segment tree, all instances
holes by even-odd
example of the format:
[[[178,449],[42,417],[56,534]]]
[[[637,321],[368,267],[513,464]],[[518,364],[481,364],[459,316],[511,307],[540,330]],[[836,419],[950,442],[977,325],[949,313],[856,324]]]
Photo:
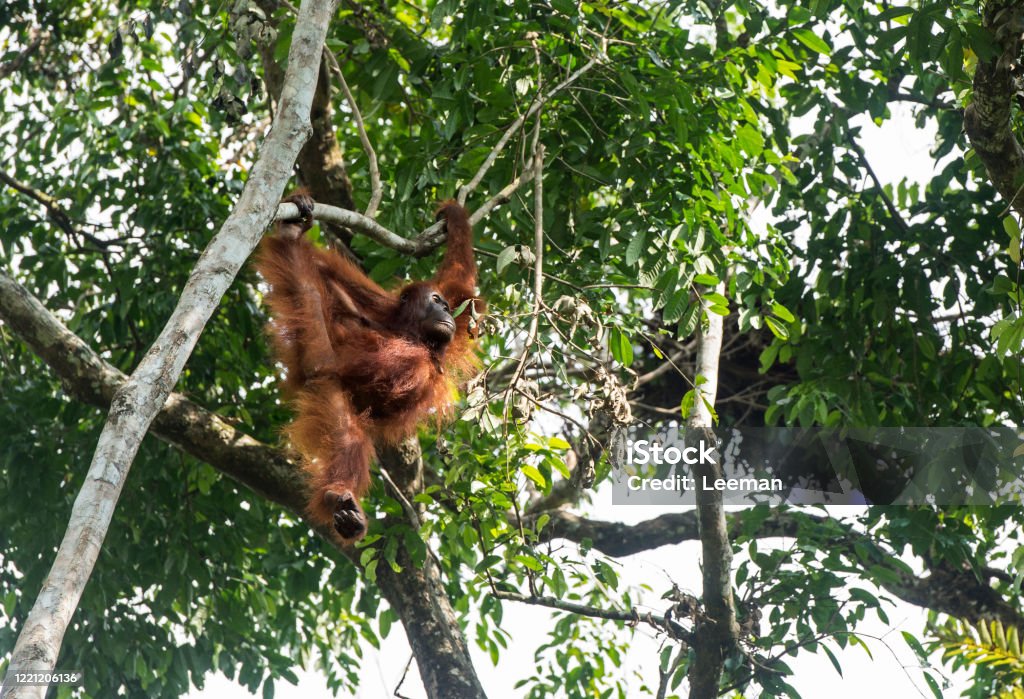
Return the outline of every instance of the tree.
[[[189,358],[187,342],[167,355],[186,368],[163,375],[165,401],[142,442],[55,665],[86,668],[85,694],[179,695],[217,669],[265,695],[302,665],[320,667],[334,691],[357,686],[361,643],[376,644],[400,620],[430,696],[484,696],[466,649],[473,642],[497,659],[509,642],[500,621],[514,604],[545,605],[564,618],[538,649],[538,669],[518,690],[525,696],[649,693],[655,695],[791,694],[786,655],[832,651],[858,641],[858,622],[894,597],[968,623],[1021,627],[1017,506],[874,507],[842,520],[801,508],[756,507],[726,514],[719,499],[631,526],[579,514],[592,492],[614,478],[607,446],[630,428],[689,419],[691,426],[1021,426],[1020,153],[1015,95],[1020,11],[1014,3],[938,3],[904,7],[840,0],[810,3],[341,3],[330,24],[296,19],[312,5],[262,0],[232,4],[69,2],[40,6],[15,0],[1,11],[0,99],[8,119],[0,127],[0,392],[5,506],[0,512],[0,650],[13,650],[53,561],[107,413],[157,342],[213,234],[249,205],[267,221],[279,195],[271,186],[256,190],[260,160],[283,140],[298,150],[295,175],[319,201],[320,241],[352,255],[381,283],[424,274],[442,237],[430,217],[433,202],[456,193],[474,211],[490,318],[484,320],[485,375],[467,388],[462,420],[384,454],[371,508],[382,514],[359,549],[347,549],[303,521],[304,483],[278,428],[288,420],[262,333],[259,281],[246,267],[228,288]],[[917,126],[936,130],[936,172],[927,186],[882,183],[859,140],[865,119],[884,124],[896,102],[913,104]],[[704,589],[637,591],[619,586],[616,558],[699,537]],[[637,623],[664,635],[664,650],[643,688],[627,683],[618,652]],[[279,129],[301,47],[320,67],[305,80],[311,137],[283,137]],[[573,651],[596,640],[607,650],[597,660]],[[923,641],[950,642],[939,626],[920,630]],[[923,680],[941,697],[939,670],[928,668]],[[981,666],[978,687],[991,692],[994,674]],[[231,277],[209,250],[200,261]],[[325,30],[326,51],[306,41]]]

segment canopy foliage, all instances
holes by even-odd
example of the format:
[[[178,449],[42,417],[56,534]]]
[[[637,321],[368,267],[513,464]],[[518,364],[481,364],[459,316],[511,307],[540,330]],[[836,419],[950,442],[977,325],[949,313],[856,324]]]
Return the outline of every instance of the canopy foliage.
[[[513,641],[537,645],[537,665],[520,676],[522,696],[636,696],[681,690],[688,657],[676,640],[638,672],[621,664],[632,624],[564,615],[546,638],[510,639],[500,624],[512,609],[496,592],[544,595],[598,609],[665,608],[672,589],[635,590],[617,583],[623,555],[695,537],[686,515],[609,533],[604,522],[574,518],[610,472],[601,448],[628,415],[652,425],[680,418],[692,386],[695,332],[710,312],[727,319],[716,415],[722,425],[870,426],[1022,424],[1021,352],[1024,345],[1018,216],[963,130],[976,72],[1007,49],[1002,26],[975,1],[892,4],[854,0],[627,3],[427,0],[342,4],[328,34],[327,110],[314,115],[314,138],[332,157],[300,157],[298,180],[362,211],[372,195],[367,155],[332,62],[350,87],[379,162],[384,194],[378,221],[409,238],[432,223],[432,206],[471,180],[514,120],[540,103],[502,149],[467,204],[475,209],[524,174],[536,138],[544,145],[542,298],[532,296],[534,208],[528,183],[477,225],[482,289],[491,311],[484,344],[487,383],[468,393],[463,418],[442,434],[421,435],[427,485],[413,498],[423,508],[417,532],[399,501],[377,485],[369,506],[381,515],[353,566],[291,513],[168,442],[149,437],[136,462],[100,559],[64,645],[60,666],[87,668],[86,695],[175,696],[218,669],[266,697],[302,665],[321,668],[335,691],[356,686],[363,647],[377,646],[400,616],[375,583],[381,569],[434,560],[467,637],[497,661]],[[159,334],[195,261],[236,200],[272,116],[295,15],[288,2],[13,2],[0,10],[0,265],[107,361],[129,373]],[[749,657],[726,665],[722,690],[794,695],[782,656],[848,646],[865,614],[886,614],[878,592],[952,616],[1020,625],[1018,537],[1024,518],[1019,508],[873,508],[848,521],[758,508],[733,515],[737,595],[764,616],[747,640]],[[105,414],[77,397],[9,326],[0,324],[0,651],[7,654],[50,564]],[[249,435],[276,446],[289,416],[267,348],[259,281],[250,269],[238,277],[204,334],[176,389]],[[930,180],[884,183],[862,141],[864,128],[908,115],[934,138]],[[349,247],[375,279],[389,285],[430,273],[438,256],[414,259],[325,224],[320,241]],[[524,377],[510,386],[534,314],[539,327]],[[995,674],[982,666],[974,696],[991,696]],[[931,668],[924,683],[940,695],[941,672]],[[784,550],[762,538],[792,536]]]

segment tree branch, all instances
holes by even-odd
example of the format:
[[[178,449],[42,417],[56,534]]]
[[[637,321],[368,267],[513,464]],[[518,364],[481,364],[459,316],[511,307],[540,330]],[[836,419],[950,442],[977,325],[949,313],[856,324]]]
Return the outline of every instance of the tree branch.
[[[307,500],[306,485],[296,456],[260,442],[178,393],[171,393],[153,422],[152,431],[160,439],[211,465],[262,496],[289,509],[303,518]],[[107,410],[128,377],[103,359],[90,347],[66,327],[23,287],[0,270],[0,319],[37,355],[51,368],[60,380],[66,392],[85,403]]]
[[[361,113],[340,66],[336,58],[331,51],[324,49],[332,69],[338,78],[355,122],[361,143],[368,160],[368,166],[371,182],[371,197],[364,213],[369,218],[375,218],[382,196],[382,187],[378,163],[375,151],[369,139]]]
[[[294,31],[285,81],[275,123],[237,205],[198,262],[166,327],[127,382],[116,392],[83,487],[75,500],[67,529],[49,573],[15,643],[2,694],[5,699],[43,698],[46,686],[15,685],[8,681],[22,673],[52,673],[64,635],[97,559],[128,471],[145,433],[167,399],[206,322],[271,219],[299,151],[310,132],[309,114],[326,31],[334,10],[334,0],[304,0]]]
[[[297,163],[300,183],[307,189],[314,200],[344,209],[356,210],[352,183],[348,175],[344,158],[336,136],[329,71],[330,52],[325,48],[317,88],[314,94],[310,117],[313,134],[300,152]],[[273,44],[260,45],[260,57],[264,69],[263,74],[268,93],[276,99],[280,96],[283,80],[283,71],[275,58]],[[332,224],[324,227],[327,237],[342,254],[351,255],[349,248],[353,231]],[[290,2],[275,0],[258,0],[259,5],[271,22],[276,22],[275,11],[278,7],[286,7],[294,16],[298,11]]]
[[[490,594],[498,599],[546,607],[582,616],[622,622],[635,625],[640,622],[644,622],[676,639],[691,640],[691,633],[674,620],[671,610],[662,615],[648,613],[641,615],[635,608],[628,611],[606,609],[546,596],[534,596],[499,590],[495,590]]]
[[[882,579],[873,578],[883,589],[910,604],[972,621],[998,619],[1008,626],[1024,627],[1024,615],[987,581],[999,576],[999,571],[984,566],[978,573],[970,569],[954,569],[942,564],[931,567],[926,575],[911,574],[901,565],[894,565],[892,556],[870,537],[845,526],[840,536],[829,538],[829,547],[841,547],[851,559],[866,570],[872,566],[883,566],[889,573]],[[594,549],[613,557],[627,556],[669,545],[699,539],[696,511],[670,513],[633,525],[584,518],[564,510],[547,511],[550,520],[540,533],[541,542],[562,539],[578,543],[590,541]],[[800,512],[775,512],[762,520],[759,514],[757,528],[751,532],[744,521],[751,511],[739,511],[726,516],[730,540],[744,533],[754,538],[798,537],[802,526],[840,524],[828,518]],[[536,511],[526,519],[529,527],[541,513]]]
[[[436,242],[429,234],[435,227],[431,226],[414,239],[405,238],[395,233],[368,217],[355,211],[318,203],[314,205],[313,218],[349,228],[355,232],[360,233],[380,244],[403,254],[419,256],[427,254],[437,247],[440,241]],[[281,203],[278,208],[274,220],[287,220],[297,218],[299,214],[296,205],[291,203]]]
[[[949,110],[957,108],[955,103],[942,100],[937,97],[929,98],[911,93],[907,92],[902,92],[898,91],[890,92],[889,101],[898,101],[915,103],[939,110]]]
[[[377,567],[377,581],[405,627],[425,689],[431,699],[487,699],[471,661],[467,642],[461,631],[459,619],[449,601],[439,566],[428,545],[428,556],[420,566],[414,559],[400,535],[395,557],[399,573],[386,564]],[[423,488],[424,465],[418,441],[413,438],[399,444],[382,449],[379,456],[382,471],[387,471],[389,484],[399,496],[411,501]],[[406,518],[396,514],[385,517],[385,529],[395,527]]]
[[[878,191],[881,199],[893,222],[903,235],[909,234],[909,227],[892,200],[887,194],[883,185],[871,165],[863,148],[858,144],[853,136],[848,133],[848,141],[851,147],[855,152]]]
[[[32,31],[32,38],[26,47],[19,52],[19,54],[9,61],[0,65],[0,80],[4,79],[15,72],[19,71],[24,64],[40,47],[49,37],[49,33],[37,29]]]
[[[329,205],[317,203],[314,207],[313,218],[346,227],[369,238],[386,247],[400,253],[417,257],[425,256],[439,247],[445,241],[444,224],[443,220],[432,224],[413,238],[405,238],[385,227],[373,219],[358,212]],[[498,206],[508,201],[513,193],[524,184],[533,180],[534,176],[533,159],[527,163],[530,170],[517,178],[472,213],[469,218],[471,224],[475,225]],[[298,218],[298,208],[292,203],[281,203],[274,217],[275,221]]]
[[[505,391],[505,420],[508,421],[510,400],[523,373],[532,347],[536,340],[539,327],[539,318],[543,301],[542,297],[543,281],[543,249],[544,243],[543,220],[543,180],[542,176],[544,153],[544,144],[535,143],[533,154],[535,214],[533,307],[527,337],[513,373]]]
[[[40,191],[15,179],[6,173],[0,170],[0,181],[8,185],[13,189],[43,205],[49,218],[71,239],[81,238],[87,240],[102,250],[108,248],[112,243],[98,238],[77,228],[72,221],[70,217],[56,198],[45,192]]]
[[[973,81],[973,101],[964,111],[964,127],[973,147],[985,165],[991,181],[1010,207],[1019,214],[1024,214],[1024,151],[1012,131],[1012,101],[1016,92],[1012,72],[1018,64],[1021,50],[1021,27],[1024,20],[1024,7],[1014,0],[992,0],[984,6],[982,21],[983,27],[992,34],[1002,49],[998,56],[988,61],[979,61]]]
[[[521,129],[526,120],[532,116],[555,95],[574,82],[598,63],[598,58],[592,58],[586,63],[545,94],[539,95],[535,98],[529,109],[518,117],[505,131],[469,183],[460,188],[457,198],[460,204],[464,204],[469,195],[475,190],[508,142],[515,133]]]

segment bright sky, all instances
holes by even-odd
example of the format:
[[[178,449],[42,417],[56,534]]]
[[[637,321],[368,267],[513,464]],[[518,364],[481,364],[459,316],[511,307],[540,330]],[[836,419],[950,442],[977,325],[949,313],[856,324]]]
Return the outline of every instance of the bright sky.
[[[824,654],[803,654],[787,661],[796,673],[790,681],[806,698],[828,695],[829,699],[861,699],[865,696],[888,697],[932,697],[923,679],[916,658],[899,633],[904,630],[919,635],[927,618],[923,609],[898,602],[886,608],[890,626],[870,615],[857,630],[881,640],[865,639],[873,658],[861,648],[840,649],[831,645],[843,668],[844,676],[838,675]],[[891,120],[879,128],[866,118],[854,119],[863,127],[859,141],[882,182],[894,184],[903,178],[923,183],[931,179],[935,166],[929,152],[934,142],[934,130],[916,130],[910,107],[895,103]],[[504,628],[514,639],[496,666],[470,641],[474,663],[490,699],[512,699],[523,695],[523,690],[513,690],[514,683],[532,674],[534,649],[543,642],[553,623],[548,609],[506,602]],[[667,605],[658,597],[673,582],[692,592],[700,592],[699,542],[687,542],[623,558],[618,571],[622,584],[636,586],[647,583],[656,592],[640,598],[659,611]],[[411,654],[401,624],[396,624],[378,652],[367,646],[363,667],[364,684],[355,696],[366,699],[393,696]],[[648,626],[635,629],[630,649],[624,660],[626,674],[639,674],[656,686],[661,641]],[[644,506],[612,506],[609,489],[598,492],[589,514],[595,518],[633,523],[661,515],[667,508]],[[297,688],[280,681],[275,688],[278,699],[315,699],[332,696],[319,673],[303,672]],[[208,678],[205,690],[192,692],[189,699],[241,699],[251,696],[246,690],[219,675]],[[400,692],[411,699],[425,697],[415,666],[411,667]],[[960,672],[944,695],[956,698],[967,685],[967,675]],[[832,508],[832,514],[838,517],[855,512],[856,508]],[[858,585],[881,595],[885,594],[859,582]],[[685,697],[685,685],[679,689]]]

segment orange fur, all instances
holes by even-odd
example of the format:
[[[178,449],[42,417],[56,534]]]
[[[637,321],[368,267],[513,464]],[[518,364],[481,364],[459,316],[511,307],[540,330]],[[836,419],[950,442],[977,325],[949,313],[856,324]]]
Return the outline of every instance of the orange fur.
[[[350,492],[357,499],[364,496],[370,485],[369,465],[374,457],[374,444],[395,443],[415,433],[418,425],[426,420],[444,421],[451,417],[457,385],[479,369],[474,338],[469,331],[469,307],[457,318],[455,335],[445,346],[431,346],[400,318],[400,294],[441,292],[453,310],[474,296],[477,272],[472,249],[472,233],[465,209],[452,200],[441,205],[437,217],[446,219],[449,236],[446,252],[433,281],[409,284],[397,293],[386,291],[367,277],[355,264],[335,252],[318,249],[303,235],[306,226],[294,221],[278,223],[276,235],[263,238],[258,253],[256,267],[272,289],[265,299],[273,315],[270,331],[276,356],[286,367],[285,394],[293,401],[297,416],[287,433],[303,456],[313,489],[308,512],[317,523],[338,525],[328,494]],[[477,313],[483,313],[483,302],[475,299]]]

